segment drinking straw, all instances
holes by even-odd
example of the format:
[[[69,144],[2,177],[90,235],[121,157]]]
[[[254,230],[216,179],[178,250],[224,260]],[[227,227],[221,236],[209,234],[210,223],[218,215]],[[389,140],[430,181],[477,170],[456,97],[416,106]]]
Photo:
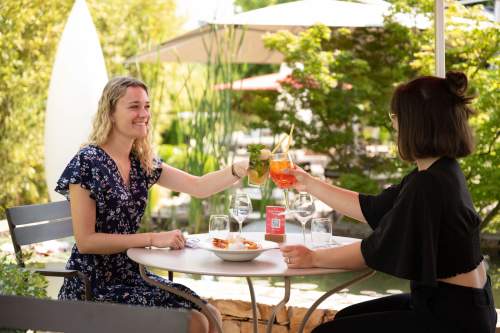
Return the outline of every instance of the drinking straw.
[[[278,149],[281,145],[283,143],[284,139],[288,137],[287,135],[286,135],[282,137],[278,143],[274,148],[271,153],[272,154],[274,154]]]
[[[294,125],[293,123],[290,131],[290,135],[289,133],[288,138],[287,147],[285,153],[287,154],[289,149],[292,142],[292,137],[294,129]]]

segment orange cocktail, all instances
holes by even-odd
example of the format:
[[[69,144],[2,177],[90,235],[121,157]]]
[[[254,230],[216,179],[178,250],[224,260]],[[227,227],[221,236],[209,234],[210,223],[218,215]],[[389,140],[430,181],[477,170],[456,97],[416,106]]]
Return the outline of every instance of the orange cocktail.
[[[295,176],[289,174],[285,174],[283,171],[286,169],[293,169],[293,163],[288,159],[279,159],[277,160],[271,159],[270,164],[270,174],[271,178],[274,182],[279,188],[285,189],[289,188],[297,182]],[[276,154],[279,155],[285,155],[283,154]]]
[[[271,178],[276,185],[280,188],[284,190],[286,211],[290,210],[289,209],[288,189],[296,183],[296,179],[294,175],[284,173],[284,169],[290,169],[295,168],[288,153],[279,153],[271,155],[270,162],[270,174]]]

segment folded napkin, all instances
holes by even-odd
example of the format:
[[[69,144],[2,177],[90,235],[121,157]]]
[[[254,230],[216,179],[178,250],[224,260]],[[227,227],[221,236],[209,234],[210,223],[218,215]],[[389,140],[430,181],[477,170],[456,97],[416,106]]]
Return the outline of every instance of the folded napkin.
[[[187,238],[185,243],[185,247],[190,248],[198,248],[199,246],[200,239],[192,237],[188,238]]]

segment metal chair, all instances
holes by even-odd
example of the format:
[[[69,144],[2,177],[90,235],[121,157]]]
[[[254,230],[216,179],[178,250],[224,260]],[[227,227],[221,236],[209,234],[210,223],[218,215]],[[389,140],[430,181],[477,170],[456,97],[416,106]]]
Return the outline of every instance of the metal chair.
[[[29,205],[7,208],[6,213],[11,237],[16,256],[17,264],[21,267],[25,267],[22,249],[21,247],[26,245],[73,236],[72,220],[70,206],[68,201],[61,201],[52,203],[33,205]],[[36,269],[35,272],[45,276],[68,277],[78,276],[85,285],[85,292],[84,299],[89,301],[92,300],[91,284],[89,278],[83,273],[76,270],[58,269]]]
[[[187,332],[188,327],[191,316],[190,311],[179,309],[170,309],[155,307],[148,307],[96,302],[74,301],[64,301],[14,296],[0,296],[0,333],[7,329],[29,329],[45,331],[73,333],[84,333],[88,332],[99,333],[117,332],[122,333],[149,332],[153,333],[160,332]]]

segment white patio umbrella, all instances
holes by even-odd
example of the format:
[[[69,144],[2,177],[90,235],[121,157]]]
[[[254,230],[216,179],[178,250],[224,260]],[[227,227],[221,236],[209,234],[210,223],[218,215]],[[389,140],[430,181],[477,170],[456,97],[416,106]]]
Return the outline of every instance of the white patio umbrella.
[[[368,4],[329,0],[303,0],[271,6],[238,14],[225,19],[207,23],[201,27],[159,45],[155,50],[130,58],[128,62],[178,61],[183,62],[214,62],[219,56],[236,63],[251,63],[278,64],[282,62],[283,58],[279,52],[267,50],[261,40],[264,34],[281,30],[287,30],[295,33],[304,30],[317,22],[332,27],[379,27],[383,25],[383,16],[389,5],[383,1],[378,4]],[[228,33],[233,33],[234,46],[223,42]]]
[[[279,52],[267,50],[262,41],[263,34],[286,30],[296,33],[304,30],[314,24],[321,23],[330,27],[382,27],[384,15],[390,8],[390,4],[382,0],[366,0],[361,3],[331,0],[302,0],[262,8],[235,15],[225,19],[207,23],[199,28],[172,39],[160,45],[155,49],[128,59],[127,62],[151,62],[160,61],[183,62],[213,62],[217,59],[240,63],[280,64],[284,59]],[[444,63],[444,33],[444,29],[436,29],[436,34],[440,34],[435,54],[441,58],[437,63]],[[436,0],[436,17],[440,18],[437,28],[444,27],[443,15],[444,9],[443,0]],[[417,22],[417,28],[426,28],[430,23],[421,16]],[[416,24],[403,16],[398,17],[403,24]],[[223,37],[230,33],[234,36],[230,39],[237,42],[231,43],[223,42],[229,40]]]

